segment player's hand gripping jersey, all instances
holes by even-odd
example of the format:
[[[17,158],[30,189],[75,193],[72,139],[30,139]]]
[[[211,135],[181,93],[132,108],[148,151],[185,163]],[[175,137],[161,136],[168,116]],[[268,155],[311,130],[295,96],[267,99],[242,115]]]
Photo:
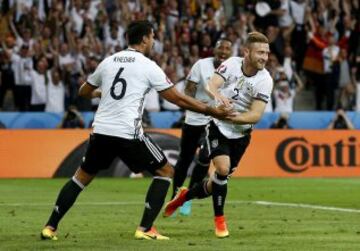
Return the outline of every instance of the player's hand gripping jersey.
[[[242,69],[243,58],[237,57],[231,57],[225,61],[217,68],[216,73],[223,77],[225,81],[224,85],[219,90],[219,92],[233,102],[234,110],[241,113],[245,112],[249,110],[254,99],[261,100],[265,102],[269,102],[271,93],[273,86],[273,81],[269,72],[265,69],[258,71],[254,76],[245,76]],[[219,128],[222,134],[229,138],[239,138],[244,136],[243,132],[252,128],[253,124],[246,124],[242,125],[214,119],[215,123]]]

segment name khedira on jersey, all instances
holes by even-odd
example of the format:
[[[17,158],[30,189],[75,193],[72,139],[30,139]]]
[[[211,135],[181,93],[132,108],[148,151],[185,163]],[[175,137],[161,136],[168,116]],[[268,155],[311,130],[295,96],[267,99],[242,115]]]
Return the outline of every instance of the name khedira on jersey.
[[[121,57],[114,57],[113,61],[115,62],[126,63],[131,63],[135,62],[135,57],[127,57],[123,56]]]

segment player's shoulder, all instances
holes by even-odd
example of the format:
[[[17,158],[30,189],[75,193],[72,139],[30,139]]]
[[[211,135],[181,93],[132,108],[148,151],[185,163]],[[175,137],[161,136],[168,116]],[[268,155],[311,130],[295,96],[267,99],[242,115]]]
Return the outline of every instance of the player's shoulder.
[[[273,85],[273,80],[269,71],[265,68],[257,72],[256,76],[257,82],[261,82],[261,83],[269,85]]]
[[[196,63],[203,64],[210,64],[210,63],[212,64],[214,60],[214,57],[206,57],[208,58],[203,58],[198,60]]]
[[[257,75],[258,73],[258,77],[264,80],[271,80],[272,82],[272,78],[270,72],[265,68],[263,69],[259,71],[258,71]]]
[[[233,64],[237,65],[241,64],[243,60],[243,58],[235,56],[231,57],[230,57],[223,62],[223,64],[231,65],[235,65]]]
[[[203,58],[196,61],[192,67],[193,69],[197,69],[198,70],[210,67],[214,68],[213,63],[214,59],[213,57],[209,57],[207,58]]]

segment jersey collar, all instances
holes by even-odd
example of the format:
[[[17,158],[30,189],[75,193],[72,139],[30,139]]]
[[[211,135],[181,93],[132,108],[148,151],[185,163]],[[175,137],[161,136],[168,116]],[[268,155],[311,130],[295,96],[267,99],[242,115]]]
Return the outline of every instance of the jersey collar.
[[[125,50],[130,51],[141,53],[141,52],[133,48],[129,47]]]
[[[244,67],[244,63],[242,60],[241,65],[241,70],[244,76],[248,78],[250,78],[256,75],[257,73],[256,71],[256,73],[252,75],[248,75],[244,72],[243,67]]]

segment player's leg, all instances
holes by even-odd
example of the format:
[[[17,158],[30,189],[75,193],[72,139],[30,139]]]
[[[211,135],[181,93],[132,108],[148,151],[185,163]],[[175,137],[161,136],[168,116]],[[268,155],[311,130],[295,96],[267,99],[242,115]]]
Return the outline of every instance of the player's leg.
[[[189,189],[194,188],[196,184],[202,184],[197,188],[201,191],[204,191],[202,182],[203,182],[204,178],[207,176],[210,163],[210,159],[209,157],[210,153],[210,149],[204,137],[201,141],[202,143],[200,147],[200,149],[198,157],[196,160],[196,164],[192,172],[189,185]],[[181,206],[179,211],[181,215],[187,216],[191,214],[191,209],[192,207],[191,200],[188,200]],[[200,197],[202,197],[208,195],[208,193],[207,192],[204,196],[200,193]]]
[[[94,177],[94,175],[90,175],[88,174],[80,168],[76,172],[74,176],[62,187],[55,203],[55,206],[49,218],[41,235],[42,239],[57,239],[55,232],[61,219],[73,205],[81,191],[85,188],[85,186],[89,184]]]
[[[213,158],[213,162],[215,167],[215,171],[214,175],[212,179],[212,193],[214,214],[215,228],[215,235],[220,238],[228,237],[229,233],[224,215],[224,211],[225,203],[227,192],[227,186],[229,174],[230,174],[234,171],[243,155],[250,141],[250,136],[246,136],[239,139],[233,139],[227,140],[227,145],[229,150],[227,155],[223,155],[217,156]]]
[[[221,238],[228,237],[229,235],[226,224],[224,215],[224,211],[225,201],[227,194],[227,188],[228,178],[230,163],[230,157],[226,155],[220,155],[213,158],[214,168],[215,166],[215,171],[212,177],[212,181],[211,185],[214,215],[215,229],[215,233],[217,237]]]
[[[128,143],[129,147],[127,151],[120,154],[121,158],[135,174],[146,170],[153,174],[153,179],[148,189],[145,200],[145,207],[141,221],[135,233],[135,239],[149,239],[166,240],[170,238],[157,233],[153,225],[153,224],[161,209],[164,203],[166,195],[172,179],[174,172],[173,168],[168,162],[162,150],[146,135],[142,138]]]
[[[196,164],[192,173],[189,185],[190,190],[192,188],[198,183],[202,182],[204,179],[208,174],[208,172],[210,164],[210,147],[208,144],[207,140],[203,139],[200,148],[199,152],[198,157],[196,160]]]
[[[181,188],[176,195],[170,202],[166,204],[164,212],[164,217],[169,217],[175,212],[177,208],[181,206],[187,201],[191,200],[195,198],[200,199],[206,198],[212,194],[212,181],[204,180],[194,185],[191,189]],[[228,152],[231,150],[220,148],[224,145],[226,147],[228,146],[222,143],[224,137],[220,133],[217,128],[212,122],[207,129],[207,145],[210,146],[210,153],[211,151],[210,159],[214,156],[223,155],[224,151]]]
[[[145,206],[142,218],[139,226],[137,230],[143,232],[152,238],[160,240],[166,240],[170,238],[159,234],[153,226],[154,222],[156,219],[164,203],[167,192],[170,185],[173,174],[173,170],[172,166],[167,162],[163,167],[155,171],[155,174],[151,183],[148,189],[145,200]],[[140,239],[144,237],[141,232],[140,236],[135,236],[135,238]]]
[[[175,166],[175,169],[173,185],[172,198],[174,197],[177,191],[183,184],[186,178],[189,167],[193,160],[195,155],[196,150],[198,146],[198,143],[202,133],[204,130],[204,126],[195,126],[184,124],[182,128],[182,135],[180,145],[180,149],[179,158]]]
[[[57,230],[59,222],[67,212],[72,206],[76,200],[81,191],[90,183],[95,176],[99,169],[99,166],[103,166],[108,167],[113,159],[111,156],[111,151],[105,153],[103,149],[107,149],[103,146],[108,145],[104,140],[101,135],[91,135],[89,145],[86,152],[84,160],[81,166],[75,173],[73,177],[64,185],[60,191],[58,196],[53,210],[41,234],[41,238],[44,239],[56,240],[57,239],[55,230]]]

